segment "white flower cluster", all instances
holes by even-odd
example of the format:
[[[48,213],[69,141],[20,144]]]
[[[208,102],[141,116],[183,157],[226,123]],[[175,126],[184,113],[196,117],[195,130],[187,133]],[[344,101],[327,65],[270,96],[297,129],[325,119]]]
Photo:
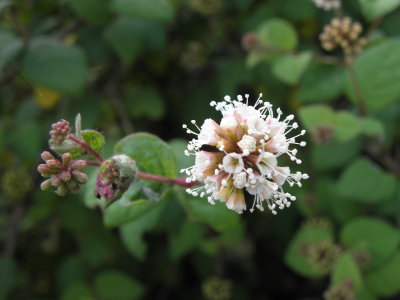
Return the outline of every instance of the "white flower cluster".
[[[297,149],[289,149],[291,145],[306,146],[306,141],[296,142],[296,138],[305,134],[305,130],[294,136],[288,137],[289,133],[298,128],[298,123],[292,122],[294,116],[290,115],[283,119],[282,112],[278,107],[275,116],[271,103],[261,100],[261,93],[254,106],[248,104],[249,95],[245,95],[245,100],[239,95],[235,101],[227,95],[222,102],[211,101],[211,106],[222,113],[222,119],[220,125],[211,119],[206,119],[201,127],[197,126],[196,121],[190,121],[197,128],[196,132],[183,125],[187,132],[196,136],[188,145],[184,155],[195,155],[195,165],[180,171],[187,174],[187,182],[203,182],[203,186],[187,190],[191,195],[203,197],[207,195],[209,203],[214,204],[216,200],[226,203],[227,207],[241,214],[246,208],[244,190],[255,197],[250,212],[257,208],[263,211],[263,201],[267,202],[269,208],[273,214],[277,213],[276,208],[282,209],[289,206],[296,198],[290,194],[283,191],[282,186],[287,181],[291,187],[295,184],[301,187],[301,179],[307,179],[309,175],[298,172],[292,174],[288,166],[278,167],[278,158],[285,153],[291,160],[300,165],[301,160],[296,157]]]
[[[341,6],[341,0],[312,0],[315,4],[318,7],[323,9],[327,11],[340,8]]]

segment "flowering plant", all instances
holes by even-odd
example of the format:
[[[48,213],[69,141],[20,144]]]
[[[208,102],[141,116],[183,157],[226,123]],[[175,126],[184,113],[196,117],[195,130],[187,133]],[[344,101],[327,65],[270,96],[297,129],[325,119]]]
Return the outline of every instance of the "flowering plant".
[[[226,96],[222,102],[211,101],[211,106],[221,113],[223,117],[219,124],[211,119],[206,119],[201,127],[196,126],[196,121],[192,121],[198,132],[188,129],[187,125],[183,125],[187,132],[197,137],[189,142],[185,155],[195,155],[195,165],[181,171],[189,176],[187,183],[201,181],[205,185],[186,190],[194,196],[207,196],[210,203],[214,204],[216,199],[226,203],[227,207],[240,213],[246,210],[244,191],[254,196],[251,212],[256,208],[263,210],[263,202],[267,202],[269,208],[273,214],[277,214],[275,207],[282,209],[289,206],[296,197],[284,192],[282,186],[287,181],[291,187],[295,184],[301,187],[301,179],[307,179],[308,175],[300,172],[291,173],[290,168],[286,166],[278,166],[278,157],[285,154],[299,165],[302,161],[296,157],[297,149],[289,149],[293,145],[306,146],[306,141],[297,142],[296,138],[305,134],[305,129],[295,136],[290,136],[291,131],[298,128],[297,122],[292,123],[293,115],[283,118],[281,109],[277,109],[275,117],[270,103],[262,100],[260,95],[254,106],[249,106],[249,95],[245,94],[245,99],[240,95],[233,101],[230,96]]]

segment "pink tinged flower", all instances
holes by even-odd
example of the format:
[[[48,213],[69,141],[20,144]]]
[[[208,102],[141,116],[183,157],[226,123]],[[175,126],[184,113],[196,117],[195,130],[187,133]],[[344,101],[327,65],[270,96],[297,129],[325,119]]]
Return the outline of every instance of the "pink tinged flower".
[[[245,209],[246,211],[246,204],[244,194],[242,189],[233,189],[232,193],[231,193],[229,198],[226,202],[226,206],[230,209],[235,211],[239,213],[242,213]]]
[[[217,134],[219,125],[213,120],[211,119],[206,119],[201,127],[198,137],[199,144],[201,144],[216,145],[218,142],[218,138]]]
[[[220,126],[225,129],[231,130],[235,130],[238,125],[238,122],[237,122],[235,117],[233,116],[231,117],[223,117],[221,121]]]
[[[288,151],[289,144],[285,136],[281,134],[280,134],[273,137],[267,142],[266,147],[270,152],[276,153],[280,153],[280,152],[284,153]]]
[[[256,117],[252,117],[247,120],[248,132],[249,134],[254,135],[264,136],[267,132],[268,130],[268,126],[266,122],[262,118]]]
[[[272,176],[273,180],[280,186],[284,184],[287,178],[290,174],[290,168],[288,167],[276,167]]]
[[[241,155],[237,153],[230,153],[225,156],[222,161],[223,169],[225,172],[233,174],[239,173],[243,170],[244,166],[244,163]]]
[[[270,176],[270,174],[272,174],[277,165],[277,160],[276,156],[272,153],[268,152],[262,152],[259,156],[258,158],[257,165],[262,174],[265,175]]]

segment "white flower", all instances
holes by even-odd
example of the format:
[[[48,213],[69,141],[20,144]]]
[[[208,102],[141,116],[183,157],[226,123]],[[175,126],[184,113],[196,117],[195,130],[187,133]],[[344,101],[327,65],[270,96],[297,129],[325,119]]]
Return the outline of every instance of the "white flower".
[[[240,141],[236,144],[242,149],[243,153],[250,153],[255,151],[256,150],[256,146],[257,140],[253,137],[249,135],[244,135]]]
[[[255,207],[263,211],[264,201],[273,214],[277,213],[276,209],[282,209],[289,206],[296,198],[288,193],[283,192],[283,186],[286,182],[291,186],[296,185],[301,186],[301,179],[307,179],[309,175],[298,172],[292,174],[289,167],[278,165],[278,158],[282,155],[286,155],[293,161],[300,165],[301,160],[296,157],[297,149],[292,146],[305,146],[305,141],[297,142],[297,138],[305,134],[305,129],[295,136],[288,136],[292,131],[298,128],[298,123],[292,122],[295,116],[291,115],[282,120],[282,111],[278,108],[275,115],[270,103],[261,100],[261,94],[253,107],[248,104],[248,95],[245,96],[245,100],[239,95],[235,101],[227,95],[222,102],[211,101],[211,105],[223,115],[219,124],[208,118],[200,128],[192,121],[198,132],[188,129],[186,125],[183,126],[187,132],[197,136],[189,142],[185,155],[195,155],[195,165],[189,168],[180,170],[188,175],[187,182],[203,181],[204,185],[186,191],[195,196],[206,197],[212,205],[218,200],[226,204],[228,208],[240,213],[247,209],[244,192],[254,196],[253,202],[250,208],[251,213]]]
[[[244,161],[243,163],[242,155],[235,153],[231,153],[229,154],[228,154],[224,157],[222,162],[223,170],[228,173],[233,173],[231,174],[239,173],[243,170],[244,166]]]
[[[323,9],[327,11],[335,9],[339,9],[341,6],[341,0],[312,0],[316,6]]]

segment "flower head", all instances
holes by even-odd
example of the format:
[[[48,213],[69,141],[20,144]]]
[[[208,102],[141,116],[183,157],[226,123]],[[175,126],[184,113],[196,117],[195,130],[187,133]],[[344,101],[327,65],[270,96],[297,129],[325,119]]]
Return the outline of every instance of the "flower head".
[[[48,190],[52,188],[56,188],[56,193],[60,196],[65,196],[69,190],[74,193],[78,193],[80,189],[79,185],[86,183],[88,179],[87,175],[81,172],[86,166],[86,162],[83,160],[72,160],[72,155],[69,153],[63,153],[61,161],[56,159],[53,155],[46,151],[41,154],[41,157],[45,163],[38,166],[38,170],[44,178],[50,178],[41,183],[41,190]]]
[[[339,47],[343,49],[346,54],[356,54],[360,53],[368,41],[364,38],[359,38],[362,31],[362,26],[359,22],[355,22],[349,17],[344,17],[342,18],[333,18],[330,24],[326,25],[323,31],[319,37],[323,48],[327,51],[332,51]]]
[[[323,9],[327,11],[335,9],[339,9],[341,6],[341,0],[312,0],[316,6]]]
[[[62,143],[66,138],[69,133],[70,133],[72,129],[68,121],[62,119],[62,120],[56,123],[52,124],[52,129],[50,132],[51,137],[50,142],[50,144],[54,144],[58,145]]]
[[[200,181],[205,185],[186,191],[194,196],[207,197],[210,203],[214,204],[216,200],[226,203],[227,207],[240,213],[247,209],[244,190],[255,197],[249,211],[253,212],[254,207],[263,210],[264,201],[273,214],[277,213],[276,208],[282,209],[289,206],[296,198],[290,194],[283,191],[282,185],[286,182],[291,186],[295,184],[301,186],[301,179],[307,179],[309,175],[298,172],[292,174],[288,166],[278,166],[278,158],[282,155],[286,155],[293,161],[300,165],[301,160],[296,157],[297,149],[290,149],[292,145],[303,146],[307,145],[304,141],[296,142],[296,138],[305,134],[305,129],[295,136],[288,136],[292,131],[298,128],[298,124],[293,121],[294,115],[282,118],[282,111],[278,108],[275,114],[270,103],[261,100],[261,93],[254,106],[248,104],[249,95],[245,95],[245,100],[239,95],[235,101],[228,96],[221,102],[212,101],[210,105],[222,114],[222,120],[218,123],[210,119],[205,120],[202,126],[198,126],[194,120],[192,122],[197,132],[183,125],[188,133],[197,136],[189,142],[185,155],[195,155],[195,164],[191,167],[180,171],[187,174],[187,182]]]
[[[137,169],[135,161],[126,155],[115,155],[109,159],[104,161],[100,167],[100,171],[97,177],[95,191],[97,198],[103,197],[106,201],[106,207],[110,205],[117,200],[121,198],[124,193],[134,181],[136,177]]]

